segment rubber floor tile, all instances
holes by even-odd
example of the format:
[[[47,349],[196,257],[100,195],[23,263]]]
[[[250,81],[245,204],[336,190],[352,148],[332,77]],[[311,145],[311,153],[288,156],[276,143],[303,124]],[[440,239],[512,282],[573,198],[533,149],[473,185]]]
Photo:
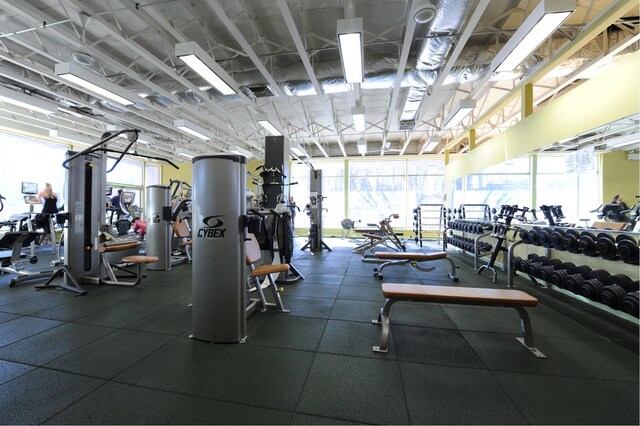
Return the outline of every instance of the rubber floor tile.
[[[401,380],[397,362],[384,360],[353,357],[318,353],[315,359],[295,411],[300,413],[352,421],[358,423],[383,424],[407,424],[409,419],[404,399]]]
[[[292,413],[284,411],[226,402],[196,397],[191,397],[189,401],[169,420],[168,424],[218,424],[225,425],[258,424],[272,425],[281,424],[287,424],[291,417]]]
[[[0,386],[0,424],[37,424],[43,422],[83,397],[104,383],[102,380],[48,369],[38,368]]]
[[[188,402],[189,397],[184,395],[137,387],[119,383],[110,382],[99,388],[48,420],[46,424],[166,424],[176,412]]]

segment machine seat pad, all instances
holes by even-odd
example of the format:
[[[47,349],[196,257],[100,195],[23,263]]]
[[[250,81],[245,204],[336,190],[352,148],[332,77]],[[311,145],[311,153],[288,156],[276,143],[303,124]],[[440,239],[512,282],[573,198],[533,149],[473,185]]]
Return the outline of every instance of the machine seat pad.
[[[129,242],[114,244],[102,244],[98,245],[98,251],[101,253],[117,251],[122,251],[136,248],[140,246],[140,242],[133,241],[135,242]]]
[[[480,305],[536,306],[538,302],[536,298],[522,291],[507,289],[473,288],[408,284],[387,283],[383,283],[382,286],[383,293],[386,298],[402,300],[403,299],[426,302]]]
[[[420,253],[394,252],[379,252],[375,253],[376,257],[381,259],[398,260],[405,260],[426,261],[443,259],[447,258],[447,252]]]
[[[268,274],[281,272],[286,271],[290,269],[288,264],[276,264],[272,265],[262,265],[255,268],[251,273],[252,276],[255,277],[263,276]]]
[[[153,263],[159,261],[159,258],[155,256],[133,255],[129,256],[127,256],[122,258],[122,262],[126,263],[145,264]]]
[[[373,234],[369,233],[364,233],[363,236],[367,238],[378,240],[382,240],[384,238],[380,235]]]

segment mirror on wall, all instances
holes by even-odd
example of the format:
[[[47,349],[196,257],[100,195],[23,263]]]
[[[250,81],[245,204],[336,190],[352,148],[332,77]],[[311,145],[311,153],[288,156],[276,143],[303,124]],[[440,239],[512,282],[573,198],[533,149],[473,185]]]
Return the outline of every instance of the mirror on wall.
[[[462,204],[487,204],[492,208],[498,209],[504,204],[524,206],[537,209],[542,205],[561,205],[567,221],[582,226],[598,220],[599,208],[602,204],[610,202],[615,194],[622,194],[630,208],[638,202],[640,174],[640,163],[637,159],[640,145],[640,115],[636,114],[545,147],[528,155],[517,157],[456,180],[452,185],[451,208],[457,208]],[[539,213],[537,219],[544,220],[543,215]]]

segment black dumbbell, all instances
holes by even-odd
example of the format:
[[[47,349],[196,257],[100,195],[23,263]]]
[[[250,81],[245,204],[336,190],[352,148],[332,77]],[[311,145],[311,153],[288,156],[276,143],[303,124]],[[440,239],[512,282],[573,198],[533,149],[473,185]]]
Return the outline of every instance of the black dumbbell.
[[[630,264],[639,264],[640,258],[640,250],[638,244],[634,239],[634,238],[627,234],[621,234],[616,237],[617,247],[617,253],[624,262]]]
[[[560,228],[556,228],[551,232],[550,237],[551,241],[551,245],[554,249],[564,251],[562,250],[566,250],[564,239],[565,231]]]
[[[577,230],[572,229],[565,231],[564,238],[564,244],[567,250],[572,253],[580,253],[580,248],[579,241],[580,235]]]
[[[595,301],[599,301],[601,293],[605,285],[600,280],[595,278],[591,278],[582,282],[579,292],[579,294],[585,297]]]
[[[530,241],[528,231],[525,229],[520,229],[518,232],[518,234],[520,238],[523,242],[525,244],[530,244]]]
[[[611,234],[605,233],[599,233],[596,238],[596,249],[599,254],[603,259],[610,260],[618,260],[617,249],[615,240]]]
[[[551,228],[543,228],[538,231],[539,237],[540,245],[546,248],[550,248],[552,247],[551,238]]]
[[[528,234],[529,240],[532,245],[540,246],[540,232],[541,228],[537,226],[534,226],[529,232]]]
[[[577,274],[568,275],[565,280],[565,288],[568,290],[577,294],[579,294],[582,283],[587,279],[581,273],[575,273]]]
[[[635,317],[639,317],[640,293],[637,291],[631,292],[626,294],[623,299],[623,310],[627,313]]]
[[[598,255],[596,244],[596,239],[593,234],[586,231],[583,231],[579,239],[579,244],[580,250],[583,254],[587,256],[594,257]]]

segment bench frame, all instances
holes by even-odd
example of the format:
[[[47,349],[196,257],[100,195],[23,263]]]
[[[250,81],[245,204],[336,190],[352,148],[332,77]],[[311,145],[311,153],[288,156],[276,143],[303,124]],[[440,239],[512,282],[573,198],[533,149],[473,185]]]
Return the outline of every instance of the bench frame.
[[[430,262],[436,260],[446,260],[450,263],[451,267],[451,272],[447,274],[450,280],[457,282],[458,278],[456,274],[456,271],[459,267],[455,265],[452,259],[451,260],[448,256],[441,259],[423,259],[425,260],[410,259],[388,260],[383,263],[378,267],[373,269],[374,273],[373,276],[382,279],[383,275],[382,273],[383,269],[389,266],[411,264],[409,265],[413,267],[420,271],[425,272],[432,272],[435,268],[435,266],[425,267],[421,266],[420,263],[425,262]]]
[[[373,352],[388,353],[388,340],[390,328],[390,320],[389,318],[391,306],[397,302],[406,301],[427,303],[473,305],[507,307],[515,309],[519,315],[522,337],[515,338],[532,353],[539,358],[547,358],[544,354],[535,347],[534,338],[531,323],[527,312],[524,306],[503,303],[481,302],[465,302],[458,300],[447,301],[440,298],[432,301],[420,299],[413,299],[408,297],[406,298],[387,298],[376,319],[372,319],[372,323],[381,325],[379,344],[373,347]]]

